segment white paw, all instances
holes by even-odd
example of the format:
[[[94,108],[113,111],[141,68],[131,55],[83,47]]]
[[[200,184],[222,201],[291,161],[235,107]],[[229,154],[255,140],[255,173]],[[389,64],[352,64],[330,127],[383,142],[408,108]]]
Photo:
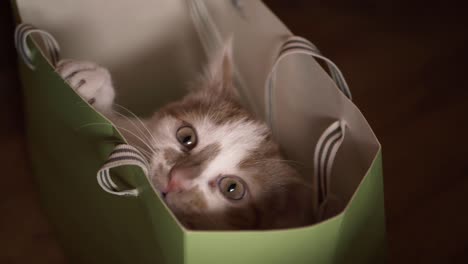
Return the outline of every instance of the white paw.
[[[115,97],[115,92],[112,83],[110,74],[108,70],[92,62],[68,60],[63,60],[58,63],[56,70],[63,79],[68,82],[71,87],[84,99],[99,110],[104,111],[110,110]]]

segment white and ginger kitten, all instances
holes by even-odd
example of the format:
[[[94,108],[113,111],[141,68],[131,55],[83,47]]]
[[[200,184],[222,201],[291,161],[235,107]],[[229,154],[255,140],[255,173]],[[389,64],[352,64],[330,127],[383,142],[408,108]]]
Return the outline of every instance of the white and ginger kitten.
[[[154,187],[160,192],[162,198],[178,219],[186,228],[208,230],[245,230],[286,228],[303,226],[313,222],[313,200],[312,189],[301,178],[295,169],[282,157],[278,144],[274,142],[270,131],[264,122],[256,119],[241,106],[232,80],[231,45],[227,45],[211,61],[206,72],[186,96],[161,108],[148,119],[142,120],[144,127],[135,127],[140,122],[133,122],[112,110],[115,93],[108,70],[91,62],[67,60],[59,63],[57,71],[71,86],[80,95],[114,123],[121,131],[129,143],[149,154],[150,178]],[[151,135],[142,135],[142,131],[147,131]]]

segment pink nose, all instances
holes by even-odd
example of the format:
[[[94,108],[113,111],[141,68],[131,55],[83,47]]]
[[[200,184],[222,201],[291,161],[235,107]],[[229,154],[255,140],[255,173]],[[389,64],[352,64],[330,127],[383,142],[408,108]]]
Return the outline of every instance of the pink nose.
[[[165,194],[172,192],[179,192],[183,190],[183,186],[181,182],[179,180],[172,178],[169,181],[168,185],[164,193],[167,193]]]
[[[169,182],[167,187],[165,191],[165,193],[174,192],[179,192],[187,189],[189,186],[191,179],[195,177],[196,169],[192,167],[183,167],[177,168],[179,167],[174,167],[171,171],[169,177]]]

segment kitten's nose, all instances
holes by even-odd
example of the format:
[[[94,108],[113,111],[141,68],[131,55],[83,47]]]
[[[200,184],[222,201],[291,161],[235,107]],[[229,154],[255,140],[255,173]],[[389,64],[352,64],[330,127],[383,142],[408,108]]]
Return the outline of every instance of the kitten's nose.
[[[172,178],[169,181],[168,185],[164,192],[164,194],[166,194],[172,192],[179,192],[183,190],[183,186],[182,184],[179,180]]]
[[[165,193],[173,192],[177,192],[181,191],[186,190],[189,186],[190,181],[195,177],[197,172],[196,168],[192,167],[173,167],[169,175],[169,182],[167,187]]]

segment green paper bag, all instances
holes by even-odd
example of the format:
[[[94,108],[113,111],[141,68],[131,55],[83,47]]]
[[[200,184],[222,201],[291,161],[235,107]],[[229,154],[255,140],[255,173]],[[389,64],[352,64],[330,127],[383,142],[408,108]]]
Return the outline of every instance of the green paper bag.
[[[33,170],[39,186],[43,206],[70,261],[76,263],[380,263],[385,261],[385,233],[381,147],[363,115],[351,100],[351,93],[343,76],[335,64],[322,55],[312,43],[291,33],[261,1],[195,0],[111,1],[12,0],[19,26],[15,37],[20,60],[20,72],[23,89],[28,141]],[[234,38],[235,81],[246,107],[269,124],[288,157],[306,165],[300,172],[314,183],[317,200],[316,209],[321,221],[311,226],[291,229],[259,231],[194,231],[183,228],[156,194],[145,174],[146,163],[106,167],[106,161],[116,148],[128,146],[116,128],[70,88],[53,69],[59,57],[95,61],[109,68],[116,84],[119,103],[140,116],[146,116],[162,105],[183,96],[185,85],[195,78],[205,64],[209,53],[217,48],[229,37]],[[324,61],[329,73],[318,64],[318,60]]]

